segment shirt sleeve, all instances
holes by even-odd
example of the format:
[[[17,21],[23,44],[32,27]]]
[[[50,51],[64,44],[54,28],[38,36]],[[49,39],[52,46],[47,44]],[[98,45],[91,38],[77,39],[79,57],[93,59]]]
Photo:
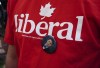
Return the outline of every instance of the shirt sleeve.
[[[8,0],[7,9],[8,18],[7,19],[7,23],[6,27],[4,40],[7,44],[14,45],[14,25],[12,13],[12,9],[11,2],[13,0]]]

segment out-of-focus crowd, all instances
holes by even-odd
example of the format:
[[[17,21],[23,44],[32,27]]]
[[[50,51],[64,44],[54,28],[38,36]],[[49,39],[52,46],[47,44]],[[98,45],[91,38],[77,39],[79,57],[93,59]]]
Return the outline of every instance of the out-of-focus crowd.
[[[3,42],[5,41],[3,41],[5,30],[7,18],[7,14],[6,12],[7,6],[7,0],[0,0],[0,68],[4,68],[5,60],[6,55],[7,51],[7,44]]]

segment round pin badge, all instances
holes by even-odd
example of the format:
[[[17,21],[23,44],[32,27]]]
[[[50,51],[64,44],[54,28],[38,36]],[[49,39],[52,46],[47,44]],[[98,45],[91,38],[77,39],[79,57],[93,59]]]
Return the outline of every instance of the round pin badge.
[[[55,52],[57,48],[56,41],[52,36],[49,35],[45,36],[42,40],[42,47],[45,52],[50,53],[50,54]]]

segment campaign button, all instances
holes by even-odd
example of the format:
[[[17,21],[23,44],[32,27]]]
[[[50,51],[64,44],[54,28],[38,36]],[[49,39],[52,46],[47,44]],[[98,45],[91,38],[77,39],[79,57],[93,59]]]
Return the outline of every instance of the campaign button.
[[[44,37],[42,41],[42,47],[45,52],[50,53],[50,54],[55,52],[57,48],[56,41],[52,36],[48,35]]]

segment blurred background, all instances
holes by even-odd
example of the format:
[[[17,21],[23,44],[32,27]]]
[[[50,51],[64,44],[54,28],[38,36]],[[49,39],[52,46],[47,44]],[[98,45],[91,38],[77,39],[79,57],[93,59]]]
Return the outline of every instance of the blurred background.
[[[7,0],[0,0],[0,68],[4,68],[5,60],[5,59],[7,52],[7,45],[8,44],[4,43],[3,39],[4,39],[5,30],[7,18]]]

